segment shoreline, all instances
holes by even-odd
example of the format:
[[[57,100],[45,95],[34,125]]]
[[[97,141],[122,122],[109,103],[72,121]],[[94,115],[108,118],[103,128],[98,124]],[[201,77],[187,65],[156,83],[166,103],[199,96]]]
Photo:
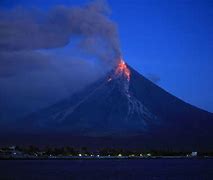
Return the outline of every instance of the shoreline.
[[[126,156],[120,157],[108,157],[103,156],[99,157],[41,157],[17,158],[11,158],[13,157],[5,158],[0,158],[0,160],[36,160],[34,161],[39,160],[142,160],[165,159],[191,159],[189,160],[196,159],[213,159],[213,157],[209,156],[203,157],[194,157],[176,156],[162,156],[144,157],[130,157]]]

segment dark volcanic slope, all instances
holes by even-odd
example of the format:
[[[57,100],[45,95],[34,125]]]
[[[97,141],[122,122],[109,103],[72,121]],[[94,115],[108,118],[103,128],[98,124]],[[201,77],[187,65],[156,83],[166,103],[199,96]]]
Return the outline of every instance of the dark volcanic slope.
[[[80,93],[73,95],[72,97],[39,112],[40,113],[35,113],[27,117],[24,124],[30,127],[30,131],[34,130],[35,132],[42,131],[51,130],[59,132],[69,132],[80,135],[120,135],[124,132],[130,134],[137,134],[143,132],[147,132],[149,128],[160,123],[158,120],[157,116],[144,106],[142,101],[136,98],[129,87],[130,83],[122,74],[118,76],[114,76],[114,71],[99,81],[88,87]],[[111,76],[112,80],[108,81]]]
[[[213,147],[211,139],[213,136],[213,114],[205,111],[186,103],[165,91],[154,84],[142,76],[132,69],[132,77],[130,85],[130,89],[134,94],[136,98],[143,100],[143,104],[160,119],[160,125],[151,133],[155,134],[157,139],[164,139],[164,142],[170,141],[174,141],[175,143],[188,145],[192,144],[198,146],[209,146]],[[133,85],[137,82],[138,86]]]
[[[130,67],[131,74],[131,78],[129,82],[123,71],[115,75],[114,71],[110,73],[104,78],[86,88],[81,92],[76,94],[69,98],[39,112],[30,115],[25,120],[20,122],[19,126],[21,131],[26,133],[33,132],[38,134],[47,133],[61,134],[66,133],[79,136],[88,136],[99,137],[103,136],[125,138],[131,139],[130,143],[141,145],[147,144],[152,145],[166,144],[172,147],[175,145],[193,147],[203,146],[208,147],[212,147],[211,138],[213,138],[213,117],[212,113],[207,112],[190,105],[173,96],[151,82]]]
[[[158,117],[160,118],[165,126],[175,128],[172,130],[186,128],[185,130],[190,131],[190,129],[195,129],[200,130],[202,129],[205,133],[208,129],[208,127],[213,128],[213,114],[195,107],[187,103],[186,103],[165,91],[142,76],[132,69],[131,68],[132,73],[132,77],[130,85],[130,89],[136,98],[141,100],[146,107]],[[137,84],[137,86],[134,85]]]

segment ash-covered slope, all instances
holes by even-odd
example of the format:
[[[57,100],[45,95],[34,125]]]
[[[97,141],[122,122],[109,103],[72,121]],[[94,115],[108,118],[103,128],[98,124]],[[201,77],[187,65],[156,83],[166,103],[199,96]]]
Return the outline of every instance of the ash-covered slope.
[[[160,124],[160,118],[159,118],[145,106],[142,99],[138,99],[132,91],[130,85],[137,89],[137,84],[133,84],[129,74],[130,72],[126,65],[124,63],[123,66],[119,67],[111,72],[102,79],[88,87],[81,92],[76,94],[69,98],[52,106],[37,113],[32,114],[26,118],[24,124],[31,132],[34,131],[38,132],[41,131],[70,132],[74,134],[83,135],[119,135],[126,133],[133,135],[148,131],[153,126]]]
[[[81,92],[76,94],[69,98],[39,112],[31,114],[23,121],[19,123],[19,127],[22,132],[29,133],[45,133],[60,134],[67,133],[65,138],[69,138],[68,134],[76,136],[92,137],[120,137],[118,138],[128,139],[128,143],[142,146],[149,144],[150,147],[159,147],[160,144],[168,145],[168,147],[212,147],[211,139],[213,138],[213,114],[192,106],[173,96],[151,82],[121,61],[117,68],[103,78],[86,88]],[[127,143],[123,140],[119,142]],[[112,139],[116,142],[116,138]]]

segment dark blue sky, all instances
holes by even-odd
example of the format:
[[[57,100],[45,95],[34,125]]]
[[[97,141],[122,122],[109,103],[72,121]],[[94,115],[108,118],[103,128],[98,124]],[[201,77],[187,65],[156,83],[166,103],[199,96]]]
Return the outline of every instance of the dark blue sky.
[[[123,56],[128,63],[142,74],[150,78],[154,78],[158,80],[158,85],[174,95],[192,104],[207,110],[213,112],[213,35],[213,1],[209,0],[150,0],[109,0],[108,2],[112,11],[111,17],[117,24],[119,32],[120,40]],[[83,4],[89,0],[33,0],[29,1],[23,0],[4,0],[0,2],[0,7],[9,8],[17,6],[32,7],[36,7],[46,9],[59,4],[63,4],[67,6]]]

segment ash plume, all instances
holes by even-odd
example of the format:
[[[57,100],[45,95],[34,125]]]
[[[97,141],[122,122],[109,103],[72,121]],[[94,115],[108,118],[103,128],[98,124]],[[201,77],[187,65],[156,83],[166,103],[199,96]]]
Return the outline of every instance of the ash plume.
[[[149,73],[145,76],[149,79],[149,80],[156,84],[158,84],[161,80],[161,79],[157,74]]]
[[[14,52],[15,51],[25,51],[56,48],[63,47],[75,40],[77,37],[78,41],[77,47],[86,52],[111,65],[115,63],[117,58],[120,56],[120,52],[117,29],[115,24],[109,19],[110,10],[105,1],[95,1],[83,6],[68,7],[62,6],[57,6],[46,12],[36,9],[31,9],[31,10],[18,7],[11,10],[4,10],[0,12],[0,53],[4,51]]]

